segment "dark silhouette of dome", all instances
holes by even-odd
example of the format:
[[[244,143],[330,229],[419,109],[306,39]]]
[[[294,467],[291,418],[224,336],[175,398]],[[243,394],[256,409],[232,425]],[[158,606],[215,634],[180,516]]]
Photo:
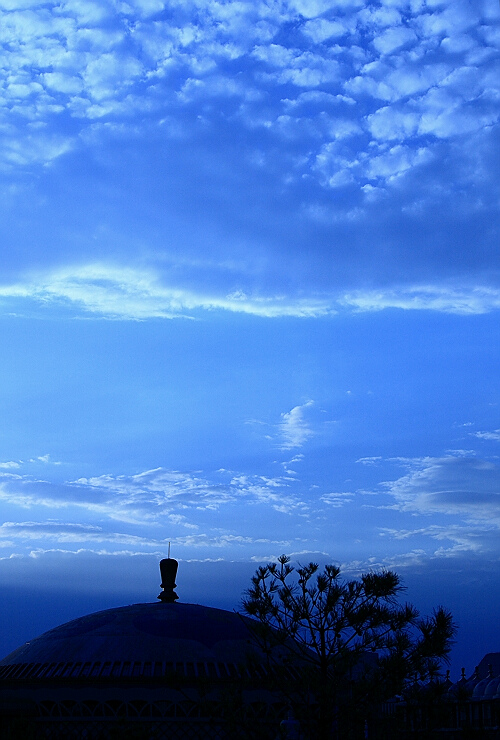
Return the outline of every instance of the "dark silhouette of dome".
[[[257,738],[274,738],[287,706],[274,689],[276,683],[266,664],[266,658],[254,639],[250,619],[237,613],[195,604],[178,603],[175,588],[177,561],[167,558],[161,562],[162,590],[157,601],[110,609],[81,617],[55,628],[24,644],[0,661],[0,737],[9,736],[17,722],[31,721],[30,733],[48,739],[65,740],[70,727],[74,737],[87,737],[90,730],[107,739],[111,727],[126,724],[127,732],[138,727],[149,737],[202,738],[218,740],[232,738],[239,721],[251,727]],[[15,730],[15,737],[22,736],[24,731]]]
[[[227,676],[235,673],[237,664],[244,664],[256,651],[246,619],[235,613],[199,605],[163,602],[141,604],[111,609],[79,618],[55,628],[28,642],[0,661],[0,680],[12,677],[35,678],[64,677],[81,678],[165,675],[174,671],[186,675]]]
[[[251,656],[263,660],[252,638],[249,619],[236,613],[200,605],[176,603],[178,597],[174,590],[178,565],[177,561],[168,557],[160,562],[162,592],[158,596],[160,602],[140,604],[110,609],[84,616],[57,627],[26,643],[0,661],[0,679],[17,678],[29,679],[60,678],[115,678],[163,676],[174,673],[191,677],[205,676],[225,678],[238,672],[236,665],[249,665]]]

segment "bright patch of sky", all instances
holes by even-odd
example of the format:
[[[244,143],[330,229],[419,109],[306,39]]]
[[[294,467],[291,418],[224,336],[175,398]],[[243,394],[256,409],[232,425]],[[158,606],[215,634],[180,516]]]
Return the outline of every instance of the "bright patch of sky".
[[[500,7],[496,0],[337,0],[181,1],[0,0],[0,340],[3,348],[0,369],[0,583],[49,584],[53,592],[84,583],[77,613],[85,613],[89,594],[118,594],[116,563],[131,573],[126,597],[144,593],[142,568],[171,551],[186,567],[185,593],[212,604],[218,578],[233,578],[222,603],[235,608],[254,566],[287,551],[298,559],[333,560],[354,574],[366,568],[395,567],[425,605],[443,603],[445,593],[465,627],[456,649],[470,668],[497,645],[472,630],[478,599],[491,596],[499,555],[500,506],[499,329]],[[463,599],[463,573],[475,598]],[[7,636],[4,653],[15,646],[16,635]]]

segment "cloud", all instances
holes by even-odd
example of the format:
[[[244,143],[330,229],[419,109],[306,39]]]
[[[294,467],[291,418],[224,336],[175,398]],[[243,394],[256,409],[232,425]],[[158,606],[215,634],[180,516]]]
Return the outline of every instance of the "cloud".
[[[414,135],[417,131],[420,118],[418,113],[414,110],[404,109],[401,110],[396,107],[385,106],[378,109],[374,114],[370,114],[367,118],[368,127],[373,137],[380,140],[389,141],[397,140],[402,141]]]
[[[376,37],[373,42],[376,49],[382,54],[391,54],[395,51],[408,44],[413,44],[418,39],[415,33],[412,29],[403,27],[395,27],[384,31],[381,35]]]
[[[321,43],[333,37],[337,38],[342,36],[349,32],[349,26],[344,23],[343,20],[337,20],[333,21],[323,18],[314,18],[316,19],[307,21],[302,28],[302,32],[315,43]]]
[[[288,491],[289,478],[272,478],[264,476],[235,474],[230,471],[219,471],[210,478],[192,474],[159,468],[132,475],[103,475],[69,481],[59,484],[35,479],[30,476],[4,472],[0,474],[0,500],[23,509],[43,509],[85,511],[90,516],[148,526],[159,523],[175,525],[176,528],[198,529],[198,521],[203,512],[207,513],[216,512],[223,507],[239,504],[267,506],[280,513],[304,510],[305,506],[297,496]]]
[[[152,547],[165,546],[165,541],[146,538],[130,534],[105,531],[102,527],[77,523],[57,521],[51,521],[39,522],[27,521],[25,522],[6,522],[0,525],[0,540],[19,541],[42,540],[49,539],[54,542],[63,543],[75,542],[98,543],[103,542]]]
[[[497,429],[493,431],[480,431],[472,433],[471,432],[471,436],[474,436],[480,439],[483,439],[496,441],[500,441],[500,429]]]
[[[306,442],[310,438],[314,435],[314,431],[310,427],[306,419],[307,410],[314,406],[314,402],[310,400],[303,404],[295,407],[288,412],[282,414],[282,419],[279,425],[280,435],[279,447],[283,450],[288,450],[302,447]]]
[[[500,292],[496,288],[485,286],[409,285],[383,290],[361,290],[343,293],[326,292],[320,297],[312,291],[309,297],[282,294],[257,295],[242,289],[225,292],[223,287],[213,291],[211,295],[192,288],[167,285],[157,269],[137,268],[99,263],[92,263],[32,274],[21,281],[0,285],[0,301],[4,307],[4,312],[51,317],[91,317],[124,320],[195,318],[202,312],[220,311],[246,314],[270,319],[283,317],[314,318],[333,316],[342,311],[370,312],[396,308],[406,310],[431,311],[463,315],[483,314],[500,309]]]
[[[325,503],[334,508],[340,508],[344,506],[353,502],[354,498],[354,494],[350,492],[340,492],[336,493],[328,493],[321,496],[320,499]]]
[[[382,461],[382,457],[380,456],[371,456],[367,457],[360,458],[355,462],[365,465],[373,466],[378,464]]]
[[[272,124],[285,114],[294,95],[315,93],[352,108],[351,115],[382,139],[385,133],[418,152],[423,144],[414,140],[414,115],[419,119],[418,137],[448,140],[474,130],[487,130],[498,121],[498,61],[495,46],[498,30],[495,16],[486,9],[446,0],[435,9],[421,3],[386,6],[354,0],[337,1],[334,13],[328,1],[288,0],[280,4],[194,0],[188,3],[143,0],[127,3],[101,4],[74,0],[61,3],[12,2],[5,0],[0,6],[2,17],[0,40],[9,45],[2,57],[1,88],[0,166],[7,168],[51,163],[79,147],[99,144],[93,124],[101,120],[108,131],[146,131],[160,127],[165,136],[198,137],[201,119],[206,131],[220,124],[220,116],[238,127],[241,136],[260,126],[277,138],[291,135],[298,141],[305,174],[327,187],[339,187],[314,168],[315,157],[328,142],[328,133],[316,124],[323,109],[319,98],[310,98],[306,126],[301,119],[290,120],[286,131]],[[358,137],[343,158],[350,163],[372,159],[369,137]],[[343,185],[365,186],[365,169],[359,167]],[[419,166],[419,158],[408,152],[406,159],[410,170]],[[281,164],[291,172],[290,158],[282,151]],[[379,114],[380,100],[388,110]]]
[[[428,164],[432,159],[432,152],[426,147],[422,147],[415,149],[408,146],[403,146],[398,144],[382,154],[372,158],[366,168],[367,176],[373,180],[381,179],[381,180],[389,183],[395,179],[400,177],[410,170],[422,165]]]
[[[500,293],[497,289],[486,287],[452,287],[434,285],[406,286],[398,289],[371,291],[358,291],[345,294],[341,300],[343,304],[361,311],[374,311],[392,308],[397,308],[405,310],[430,310],[452,314],[465,315],[481,314],[496,310],[500,307]]]
[[[55,521],[51,520],[38,522],[29,521],[17,522],[6,522],[0,525],[0,547],[21,546],[23,542],[28,547],[33,548],[33,542],[49,540],[55,544],[85,543],[87,545],[105,543],[108,547],[131,546],[135,548],[131,553],[144,552],[144,548],[155,551],[164,551],[170,542],[179,548],[204,547],[228,548],[233,546],[270,544],[283,546],[290,545],[289,540],[276,540],[229,534],[210,535],[206,533],[172,537],[164,539],[136,535],[124,532],[114,532],[99,526],[69,522]],[[29,553],[33,556],[38,556],[47,550],[41,547]]]
[[[312,297],[308,299],[300,298],[295,299],[278,295],[274,296],[252,296],[240,291],[218,295],[202,294],[185,288],[163,285],[158,273],[152,270],[113,266],[97,263],[58,269],[32,277],[16,284],[0,286],[0,298],[12,305],[16,300],[22,303],[33,302],[44,309],[67,310],[110,318],[126,320],[139,320],[155,318],[167,319],[179,317],[187,317],[200,310],[207,311],[219,310],[273,318],[285,316],[306,317],[325,315],[332,311],[327,301]]]
[[[305,3],[145,2],[99,3],[3,3],[0,36],[9,52],[0,55],[0,150],[5,212],[0,241],[19,247],[9,251],[9,268],[1,278],[0,303],[4,316],[100,318],[137,321],[204,317],[211,312],[270,318],[322,318],[348,311],[376,311],[386,308],[475,315],[498,309],[495,235],[499,187],[494,175],[500,97],[496,18],[484,5],[408,3],[340,2],[318,14]],[[27,274],[24,266],[50,260],[55,266]],[[458,274],[469,286],[444,279]],[[187,265],[202,246],[205,257]]]
[[[471,522],[484,521],[494,522],[496,527],[500,526],[500,467],[495,463],[475,457],[450,456],[439,458],[421,458],[407,461],[408,473],[394,481],[385,482],[383,486],[394,499],[399,509],[425,515],[438,513],[463,517]]]
[[[473,437],[478,437],[478,439],[486,439],[493,440],[496,442],[500,441],[500,429],[496,429],[492,432],[471,432]]]
[[[498,534],[498,526],[485,524],[481,527],[475,527],[459,525],[450,526],[434,525],[413,529],[400,529],[382,528],[379,532],[380,536],[390,538],[398,541],[427,538],[440,542],[451,543],[443,545],[434,551],[433,557],[453,557],[465,553],[478,553],[494,547]]]
[[[337,61],[322,56],[308,51],[292,50],[274,44],[268,47],[258,47],[253,52],[254,57],[269,67],[278,71],[263,72],[258,77],[266,83],[271,83],[279,85],[290,83],[300,88],[315,88],[324,84],[330,84],[338,80],[340,75],[340,68]]]

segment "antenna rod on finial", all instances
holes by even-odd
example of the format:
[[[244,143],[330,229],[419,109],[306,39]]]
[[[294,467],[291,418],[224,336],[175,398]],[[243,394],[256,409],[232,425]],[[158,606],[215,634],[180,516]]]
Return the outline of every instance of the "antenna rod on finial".
[[[168,559],[170,559],[170,551],[171,547],[171,543],[169,540],[168,549]]]

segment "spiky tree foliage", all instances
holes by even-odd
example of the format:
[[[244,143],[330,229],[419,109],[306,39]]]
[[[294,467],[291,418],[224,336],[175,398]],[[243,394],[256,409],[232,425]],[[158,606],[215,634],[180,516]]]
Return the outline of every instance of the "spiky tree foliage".
[[[281,681],[298,716],[307,719],[307,703],[312,695],[317,709],[314,729],[309,734],[321,740],[334,737],[333,728],[343,722],[342,737],[356,736],[356,725],[363,713],[368,716],[370,707],[403,691],[409,684],[439,677],[441,662],[447,660],[456,629],[450,613],[442,607],[437,608],[431,617],[421,618],[415,607],[407,603],[400,604],[398,598],[403,590],[399,576],[391,570],[364,574],[358,579],[344,580],[337,565],[326,565],[321,571],[315,562],[294,569],[288,556],[282,555],[277,562],[258,568],[243,599],[243,611],[254,619],[255,635],[274,667],[284,667],[291,662],[296,667],[295,680],[289,678],[293,673],[283,671]]]

